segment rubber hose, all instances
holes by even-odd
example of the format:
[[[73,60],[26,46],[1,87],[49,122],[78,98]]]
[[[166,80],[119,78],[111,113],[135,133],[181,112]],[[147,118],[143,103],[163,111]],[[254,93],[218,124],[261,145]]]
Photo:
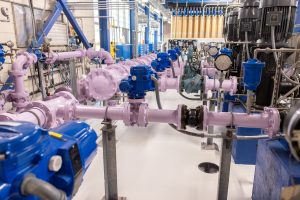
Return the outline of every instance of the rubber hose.
[[[21,193],[26,196],[31,195],[35,196],[43,200],[67,200],[67,197],[64,191],[58,189],[51,184],[44,181],[35,177],[33,174],[29,174],[31,175],[26,176],[23,181],[21,187]]]

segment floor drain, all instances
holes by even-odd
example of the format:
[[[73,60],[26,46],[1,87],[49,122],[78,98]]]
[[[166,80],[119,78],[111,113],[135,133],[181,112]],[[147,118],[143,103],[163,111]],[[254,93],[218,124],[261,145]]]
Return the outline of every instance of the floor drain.
[[[219,170],[219,166],[213,163],[205,162],[204,163],[200,163],[198,166],[199,170],[204,171],[202,172],[213,174],[213,173],[217,173]]]

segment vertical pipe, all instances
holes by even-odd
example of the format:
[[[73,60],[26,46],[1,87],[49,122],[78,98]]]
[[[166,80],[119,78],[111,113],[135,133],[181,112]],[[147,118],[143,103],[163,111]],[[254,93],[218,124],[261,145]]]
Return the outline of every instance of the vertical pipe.
[[[45,100],[47,96],[46,91],[46,87],[44,74],[43,71],[44,73],[43,67],[43,63],[39,62],[38,63],[38,75],[39,85],[41,92],[43,101],[44,100]],[[36,77],[31,77],[34,78]]]
[[[110,50],[110,33],[109,20],[110,19],[105,16],[109,16],[108,10],[100,9],[99,12],[100,20],[99,18],[100,34],[100,44],[101,48],[102,48],[109,52]],[[99,0],[99,3],[104,4],[105,4],[109,1],[105,0]]]

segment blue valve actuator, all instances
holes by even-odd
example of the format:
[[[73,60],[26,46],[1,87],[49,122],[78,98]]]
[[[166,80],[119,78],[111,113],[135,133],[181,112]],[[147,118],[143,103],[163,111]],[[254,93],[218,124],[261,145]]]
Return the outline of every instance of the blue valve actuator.
[[[179,55],[181,55],[177,53],[179,52],[175,50],[177,49],[172,49],[168,50],[168,53],[170,57],[172,60],[172,61],[176,61],[178,58]]]
[[[228,55],[226,56],[232,57],[233,53],[234,52],[230,49],[228,48],[224,48],[220,50],[220,53],[223,54]]]
[[[0,44],[0,66],[5,63],[5,53],[3,45]]]
[[[157,59],[154,60],[151,64],[152,68],[155,69],[156,72],[163,72],[167,69],[165,68],[170,68],[172,64],[170,58],[170,57],[168,53],[158,53],[157,55]]]
[[[146,66],[135,66],[137,67],[132,67],[130,71],[130,75],[128,79],[122,80],[119,86],[120,91],[128,94],[129,99],[142,99],[146,96],[146,92],[151,91],[155,91],[155,84],[153,80],[150,78],[153,76],[157,79],[157,75],[150,67]]]
[[[249,59],[248,61],[243,63],[244,75],[244,85],[247,90],[249,90],[256,91],[256,90],[259,85],[261,81],[262,71],[266,64],[255,59]]]

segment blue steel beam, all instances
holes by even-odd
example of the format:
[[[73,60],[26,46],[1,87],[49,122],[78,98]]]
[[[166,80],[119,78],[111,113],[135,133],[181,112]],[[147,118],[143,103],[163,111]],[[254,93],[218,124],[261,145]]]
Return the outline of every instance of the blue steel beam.
[[[145,14],[147,17],[147,27],[145,29],[145,44],[149,44],[150,42],[150,12],[149,3],[147,3],[145,7]]]
[[[72,25],[75,31],[81,40],[83,44],[86,49],[91,48],[91,44],[88,41],[81,29],[74,16],[68,7],[66,0],[57,0],[58,4],[59,2],[61,6],[63,11],[71,25]]]
[[[60,4],[58,3],[57,3],[54,8],[51,14],[48,18],[48,19],[43,26],[42,31],[40,31],[37,35],[37,41],[36,41],[38,46],[40,46],[44,41],[44,37],[49,34],[50,31],[60,15],[62,11],[62,8]]]
[[[101,10],[100,8],[99,12],[100,20],[99,26],[100,30],[100,42],[101,48],[102,48],[109,52],[110,50],[110,39],[109,24],[107,16],[109,15],[108,10]],[[103,4],[109,2],[106,0],[98,0]]]

